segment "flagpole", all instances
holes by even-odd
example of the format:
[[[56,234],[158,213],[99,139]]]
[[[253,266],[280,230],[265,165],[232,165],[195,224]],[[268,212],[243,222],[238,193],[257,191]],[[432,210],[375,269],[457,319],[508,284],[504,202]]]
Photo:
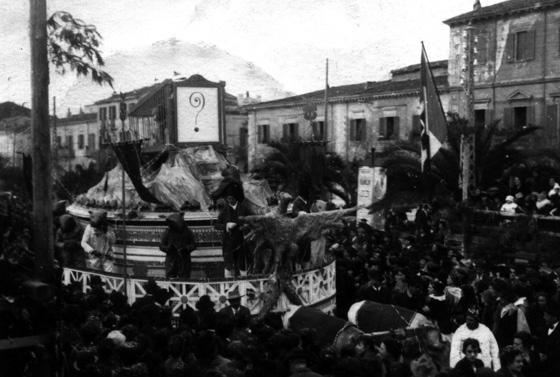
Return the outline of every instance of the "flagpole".
[[[121,178],[122,207],[122,218],[123,222],[122,235],[122,247],[123,255],[124,271],[123,275],[124,283],[124,294],[128,299],[128,277],[127,244],[126,216],[125,195],[125,171],[123,163],[121,162],[122,173]],[[126,138],[125,137],[125,129],[126,109],[125,96],[121,91],[120,95],[121,99],[119,109],[120,107],[121,133],[121,142],[124,143]]]

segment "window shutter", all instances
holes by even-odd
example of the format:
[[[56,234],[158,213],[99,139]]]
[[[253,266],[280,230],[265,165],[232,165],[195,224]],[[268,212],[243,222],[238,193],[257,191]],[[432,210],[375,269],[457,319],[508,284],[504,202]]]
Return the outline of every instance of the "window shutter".
[[[550,146],[558,145],[557,135],[558,123],[558,104],[552,104],[546,106],[545,128],[548,142]]]
[[[509,64],[510,63],[514,62],[515,58],[515,34],[513,33],[509,33],[507,37],[505,49],[505,54],[506,60]]]
[[[349,128],[350,134],[349,138],[351,141],[355,141],[356,139],[356,121],[352,119],[349,123]]]
[[[398,140],[400,140],[400,132],[399,128],[400,124],[400,116],[399,118],[398,116],[394,118],[393,138],[393,139]]]
[[[527,106],[527,119],[526,125],[534,125],[535,123],[535,107],[533,106]]]
[[[526,52],[525,57],[526,55],[527,60],[533,60],[535,57],[536,32],[535,30],[531,30],[527,32],[527,36],[525,48],[526,48]]]
[[[289,137],[289,124],[283,124],[283,139],[287,140]]]
[[[477,62],[480,65],[486,64],[488,55],[488,38],[486,33],[481,33],[478,37],[478,41],[477,48],[478,52],[476,56]]]
[[[359,141],[365,141],[367,136],[366,133],[366,124],[365,119],[360,119],[359,122]]]
[[[513,128],[513,113],[514,109],[512,108],[504,108],[503,124],[504,128]]]
[[[293,133],[292,137],[295,139],[299,137],[299,125],[300,124],[297,123],[293,124]]]

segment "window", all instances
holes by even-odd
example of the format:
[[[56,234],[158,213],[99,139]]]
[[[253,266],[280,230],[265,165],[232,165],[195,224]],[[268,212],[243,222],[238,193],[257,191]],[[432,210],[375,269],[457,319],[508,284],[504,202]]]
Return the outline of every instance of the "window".
[[[420,121],[420,115],[413,115],[412,122],[412,127],[411,132],[409,135],[409,139],[412,141],[419,141],[420,139],[423,127]]]
[[[486,33],[483,32],[481,33],[475,37],[476,49],[475,56],[477,65],[481,65],[486,64],[488,59],[488,38]]]
[[[316,136],[318,140],[325,140],[326,138],[325,128],[324,125],[324,121],[315,121],[311,123],[313,130],[314,133],[315,131],[317,135],[313,134],[314,138]]]
[[[534,59],[535,55],[535,30],[530,30],[528,31],[522,31],[511,33],[508,36],[507,44],[506,48],[507,52],[507,58],[508,62],[528,61]]]
[[[239,144],[241,148],[246,148],[248,143],[248,129],[245,127],[243,127],[239,129]]]
[[[358,142],[365,141],[366,139],[366,120],[364,119],[352,119],[350,122],[350,141],[354,141]]]
[[[78,135],[78,149],[84,149],[85,143],[85,138],[83,134],[79,134],[81,135]]]
[[[263,125],[258,125],[258,143],[261,144],[265,144],[270,142],[270,126],[267,124],[261,124]]]
[[[116,125],[115,121],[116,117],[116,106],[110,106],[109,109],[109,118],[110,124],[112,129],[115,129]]]
[[[99,120],[103,121],[107,119],[107,109],[106,107],[102,107],[100,108],[99,109]]]
[[[66,148],[71,149],[75,148],[74,147],[73,142],[73,136],[71,135],[67,136],[66,137]]]
[[[95,133],[91,133],[89,134],[88,135],[88,143],[87,148],[90,150],[95,150],[96,148],[96,137]]]
[[[56,147],[61,147],[62,145],[62,140],[61,136],[56,136]]]
[[[486,110],[484,109],[477,109],[479,110],[475,110],[475,115],[474,113],[475,119],[474,118],[475,125],[476,127],[483,126],[486,122]]]
[[[399,133],[399,117],[384,117],[380,118],[379,125],[379,135],[380,139],[385,140],[394,140],[398,139]]]
[[[299,127],[298,123],[290,123],[286,124],[283,124],[283,139],[286,141],[293,141],[299,137]]]
[[[116,106],[110,106],[109,109],[109,119],[113,120],[116,119]]]
[[[513,116],[513,123],[515,128],[521,128],[527,125],[528,123],[527,111],[527,107],[514,107]]]

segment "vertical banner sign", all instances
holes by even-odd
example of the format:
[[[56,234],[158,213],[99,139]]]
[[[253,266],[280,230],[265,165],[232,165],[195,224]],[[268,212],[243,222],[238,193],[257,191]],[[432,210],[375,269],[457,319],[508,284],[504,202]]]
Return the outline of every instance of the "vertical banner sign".
[[[370,167],[360,167],[358,175],[357,200],[357,204],[359,208],[357,211],[356,217],[357,223],[359,223],[364,220],[370,225],[372,225],[372,215],[368,212],[370,211],[367,207],[371,205],[373,199],[374,177],[374,168]]]
[[[360,207],[367,207],[383,198],[386,192],[386,176],[385,169],[380,167],[362,167],[359,169],[358,180],[357,205]],[[379,230],[384,230],[384,218],[381,211],[370,215],[368,207],[358,209],[356,218],[358,223],[364,220],[371,226]]]
[[[383,199],[386,193],[387,183],[386,170],[381,167],[374,167],[374,175],[373,194],[372,203],[375,203]],[[379,230],[384,230],[385,221],[384,212],[379,210],[378,212],[371,214],[372,218],[372,228]]]

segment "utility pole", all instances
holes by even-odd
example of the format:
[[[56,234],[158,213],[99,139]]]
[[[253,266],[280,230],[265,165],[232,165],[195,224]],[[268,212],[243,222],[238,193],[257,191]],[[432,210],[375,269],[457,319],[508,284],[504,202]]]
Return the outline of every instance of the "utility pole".
[[[52,144],[54,148],[54,155],[53,153],[54,159],[53,166],[55,175],[57,173],[58,163],[58,142],[57,127],[56,106],[56,96],[53,96],[53,129],[54,139]]]
[[[31,110],[32,160],[33,194],[33,248],[35,255],[35,271],[38,278],[45,280],[52,280],[53,242],[52,192],[50,138],[48,92],[49,76],[47,50],[46,0],[30,0],[30,23],[32,104]]]
[[[325,81],[324,102],[324,119],[323,130],[324,136],[327,135],[328,125],[328,91],[329,87],[328,80],[329,62],[327,57],[326,62]]]

